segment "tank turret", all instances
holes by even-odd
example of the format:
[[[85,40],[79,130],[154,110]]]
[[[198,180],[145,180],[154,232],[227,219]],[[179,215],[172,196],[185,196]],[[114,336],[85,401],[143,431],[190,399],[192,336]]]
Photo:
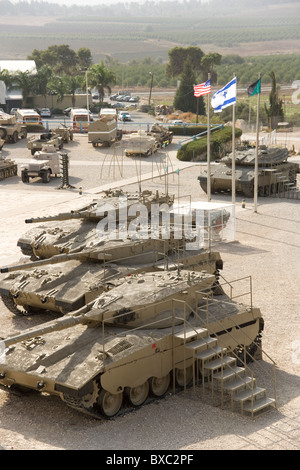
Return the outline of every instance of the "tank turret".
[[[297,174],[299,171],[299,165],[293,162],[288,161],[289,154],[287,148],[267,148],[264,144],[258,147],[258,196],[266,196],[278,193],[282,191],[286,188],[295,186]],[[254,197],[254,191],[256,147],[238,147],[235,152],[235,184],[237,192],[242,194],[246,197]],[[217,165],[212,165],[210,179],[212,193],[225,192],[230,192],[232,185],[232,153],[220,159]],[[201,188],[207,193],[207,173],[205,170],[198,178]]]

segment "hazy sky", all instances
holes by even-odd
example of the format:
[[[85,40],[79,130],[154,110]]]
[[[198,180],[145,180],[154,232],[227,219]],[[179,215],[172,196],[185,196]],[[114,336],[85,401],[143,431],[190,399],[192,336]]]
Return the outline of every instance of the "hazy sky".
[[[86,5],[90,5],[90,6],[107,4],[120,3],[129,3],[134,2],[139,3],[143,3],[147,0],[44,0],[50,3],[55,3],[70,6],[74,4],[83,6]],[[9,0],[13,3],[19,3],[20,0]],[[169,0],[159,0],[160,2],[165,1],[171,1]],[[206,2],[210,0],[208,0],[202,0],[202,2]],[[40,0],[41,3],[43,3],[43,0]],[[180,0],[176,1],[180,2]]]

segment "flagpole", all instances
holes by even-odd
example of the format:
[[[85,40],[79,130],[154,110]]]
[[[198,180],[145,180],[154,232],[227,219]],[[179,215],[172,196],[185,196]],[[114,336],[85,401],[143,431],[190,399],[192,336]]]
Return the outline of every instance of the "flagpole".
[[[208,93],[207,96],[207,194],[208,202],[212,201],[211,200],[211,181],[210,160],[210,93]],[[208,80],[210,80],[210,73],[208,73]]]
[[[232,203],[235,204],[235,195],[236,191],[235,180],[235,101],[233,104],[232,121],[233,121],[232,132]],[[235,74],[234,77],[235,79]]]
[[[257,210],[258,190],[258,156],[259,136],[259,115],[260,97],[260,93],[258,93],[257,96],[257,105],[256,126],[256,142],[255,163],[255,169],[254,190],[254,210],[257,214]],[[260,72],[258,78],[260,79]]]

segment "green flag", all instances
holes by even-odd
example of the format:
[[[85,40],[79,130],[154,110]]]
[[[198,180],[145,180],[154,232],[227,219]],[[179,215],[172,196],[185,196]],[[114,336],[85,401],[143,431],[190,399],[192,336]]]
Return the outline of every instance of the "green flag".
[[[262,93],[261,92],[261,78],[259,78],[259,79],[248,87],[248,96],[251,96]]]

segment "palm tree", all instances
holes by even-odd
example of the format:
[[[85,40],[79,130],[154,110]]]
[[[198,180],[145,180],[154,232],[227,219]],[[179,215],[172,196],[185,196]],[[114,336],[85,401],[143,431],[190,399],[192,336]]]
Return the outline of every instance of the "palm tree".
[[[72,96],[72,107],[75,107],[76,99],[75,93],[77,89],[82,87],[83,80],[82,76],[78,75],[73,75],[75,76],[69,75],[63,75],[63,82],[65,86],[65,93],[71,94]]]
[[[45,107],[46,105],[46,99],[49,89],[49,84],[51,80],[52,74],[52,70],[49,66],[45,65],[43,65],[38,71],[34,78],[35,86],[34,91],[38,94],[40,94],[44,96],[45,102]]]
[[[34,88],[34,76],[28,71],[23,72],[21,71],[17,71],[13,76],[13,83],[11,86],[12,89],[21,89],[23,98],[22,101],[24,106],[26,106],[28,98],[30,94]]]
[[[106,88],[110,94],[111,92],[111,86],[116,83],[116,77],[114,73],[105,66],[103,61],[101,61],[100,64],[96,64],[89,67],[88,72],[88,81],[89,85],[96,87],[99,94],[99,101],[103,103],[105,93]]]

